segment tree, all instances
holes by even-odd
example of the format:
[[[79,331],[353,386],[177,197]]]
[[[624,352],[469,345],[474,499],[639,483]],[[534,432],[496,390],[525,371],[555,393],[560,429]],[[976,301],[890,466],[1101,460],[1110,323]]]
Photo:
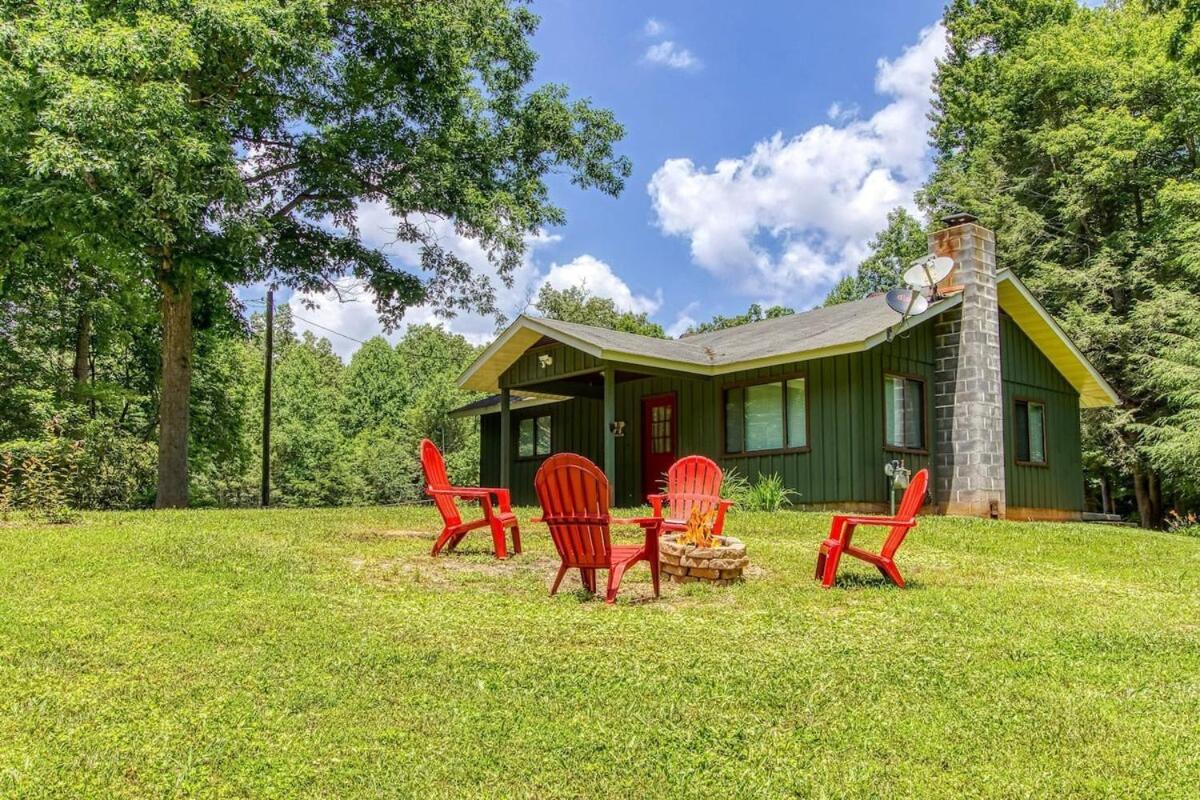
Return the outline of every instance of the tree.
[[[410,380],[406,370],[406,362],[386,340],[377,336],[368,340],[353,354],[343,380],[343,429],[347,436],[354,437],[363,430],[398,423],[411,400]]]
[[[688,329],[688,335],[711,332],[739,326],[768,319],[774,319],[795,314],[795,310],[789,307],[777,305],[769,307],[765,311],[758,303],[750,305],[747,312],[741,315],[729,316],[716,315],[708,322],[698,324]]]
[[[1068,0],[956,0],[946,14],[949,56],[938,68],[933,135],[937,164],[921,200],[932,217],[951,210],[969,210],[997,232],[997,248],[1119,392],[1123,408],[1086,415],[1090,441],[1107,442],[1112,469],[1128,469],[1142,525],[1157,525],[1165,509],[1164,491],[1188,478],[1162,454],[1163,430],[1186,411],[1187,401],[1155,372],[1188,363],[1189,353],[1168,346],[1189,335],[1183,319],[1164,310],[1200,293],[1200,273],[1186,245],[1194,240],[1200,128],[1200,79],[1185,61],[1171,57],[1181,18],[1177,12],[1153,13],[1137,2],[1088,9]]]
[[[872,254],[862,261],[855,274],[843,277],[830,292],[825,301],[826,306],[861,299],[875,293],[887,291],[901,285],[903,271],[914,261],[928,253],[927,235],[921,223],[902,207],[889,212],[887,226],[874,237],[869,244]]]
[[[650,321],[647,314],[619,310],[612,299],[593,296],[583,286],[573,286],[560,290],[544,284],[540,290],[534,307],[540,314],[548,318],[593,326],[658,338],[666,338],[666,333],[660,325]]]
[[[564,220],[547,196],[546,175],[564,171],[577,186],[618,194],[631,167],[612,147],[623,132],[610,113],[569,97],[562,86],[528,89],[536,58],[529,44],[537,17],[510,0],[448,0],[436,3],[379,3],[345,0],[185,0],[167,5],[154,1],[46,0],[5,5],[0,33],[0,176],[5,178],[0,218],[21,221],[16,238],[53,231],[100,238],[123,251],[123,266],[154,282],[162,324],[158,506],[187,504],[189,406],[196,293],[263,280],[307,291],[327,291],[348,272],[371,289],[384,324],[394,325],[412,304],[431,303],[448,314],[457,309],[493,310],[493,286],[458,257],[442,249],[427,216],[447,219],[482,245],[504,280],[519,262],[529,233]],[[362,242],[356,223],[361,203],[382,203],[399,219],[396,238],[419,246],[425,277],[405,271]]]

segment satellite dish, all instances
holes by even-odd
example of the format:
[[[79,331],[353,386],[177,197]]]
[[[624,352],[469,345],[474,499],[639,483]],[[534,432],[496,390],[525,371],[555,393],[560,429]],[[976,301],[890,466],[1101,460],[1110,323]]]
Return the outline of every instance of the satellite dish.
[[[928,309],[929,305],[928,300],[917,291],[910,289],[893,289],[886,294],[886,302],[892,309],[906,318],[914,314],[919,315]]]
[[[903,275],[903,281],[914,289],[932,288],[945,279],[950,273],[955,265],[953,259],[943,256],[927,256],[913,262]]]

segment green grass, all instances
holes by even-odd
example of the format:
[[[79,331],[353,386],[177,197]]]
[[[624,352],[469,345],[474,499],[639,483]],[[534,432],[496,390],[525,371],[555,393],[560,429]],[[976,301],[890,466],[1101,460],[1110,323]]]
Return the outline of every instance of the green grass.
[[[631,572],[616,607],[582,597],[575,577],[558,597],[546,596],[555,561],[544,528],[527,525],[526,554],[499,565],[485,554],[486,535],[472,534],[459,555],[429,558],[434,519],[426,508],[274,511],[92,514],[73,526],[0,528],[0,793],[7,796],[640,797],[1024,797],[1195,797],[1200,780],[1200,539],[1090,526],[925,519],[898,555],[910,589],[885,587],[867,564],[847,563],[839,589],[823,591],[810,575],[828,515],[792,513],[733,515],[729,531],[745,539],[757,571],[745,584],[725,589],[671,586],[653,603],[644,565]]]

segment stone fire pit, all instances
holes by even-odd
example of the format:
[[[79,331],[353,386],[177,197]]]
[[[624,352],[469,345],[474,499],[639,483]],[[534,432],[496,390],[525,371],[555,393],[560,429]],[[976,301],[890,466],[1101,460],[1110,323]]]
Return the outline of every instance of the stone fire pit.
[[[677,542],[682,534],[668,534],[660,537],[660,568],[676,583],[700,581],[714,585],[723,586],[742,579],[743,570],[749,563],[745,546],[739,539],[729,536],[716,537],[717,546],[702,548]]]

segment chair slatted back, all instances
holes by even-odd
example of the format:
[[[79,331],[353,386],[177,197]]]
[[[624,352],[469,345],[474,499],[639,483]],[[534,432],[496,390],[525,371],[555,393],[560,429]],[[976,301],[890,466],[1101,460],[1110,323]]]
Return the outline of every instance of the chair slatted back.
[[[912,479],[904,494],[895,519],[904,522],[909,522],[913,520],[924,502],[928,484],[929,474],[928,469],[921,469]],[[890,532],[882,548],[881,555],[886,558],[891,558],[902,543],[911,528],[907,527],[893,527]]]
[[[426,438],[421,441],[421,461],[427,484],[427,493],[431,490],[446,490],[451,488],[443,456],[435,444]],[[453,498],[447,495],[440,495],[430,494],[446,525],[451,526],[461,524],[461,517],[458,507]]]
[[[720,491],[723,480],[723,473],[716,463],[704,456],[694,455],[677,460],[668,470],[666,494],[672,519],[689,519],[693,509],[697,507],[702,515],[719,507]]]
[[[557,551],[564,564],[570,567],[608,567],[612,548],[610,535],[609,484],[603,472],[589,460],[576,454],[562,453],[550,457],[542,464],[535,477],[535,487],[543,512],[543,520],[548,526]]]

